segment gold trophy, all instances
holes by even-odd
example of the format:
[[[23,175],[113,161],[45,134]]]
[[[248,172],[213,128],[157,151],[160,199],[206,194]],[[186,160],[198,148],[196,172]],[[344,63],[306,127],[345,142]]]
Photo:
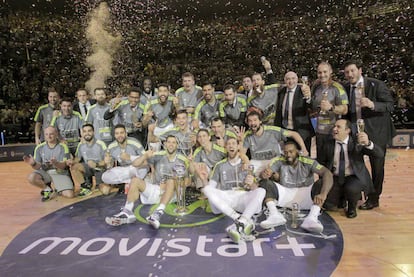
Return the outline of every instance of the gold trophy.
[[[179,215],[183,215],[187,213],[188,211],[186,207],[186,177],[186,170],[184,165],[179,164],[175,164],[173,168],[174,180],[175,184],[176,200],[176,207],[174,211],[175,213]]]

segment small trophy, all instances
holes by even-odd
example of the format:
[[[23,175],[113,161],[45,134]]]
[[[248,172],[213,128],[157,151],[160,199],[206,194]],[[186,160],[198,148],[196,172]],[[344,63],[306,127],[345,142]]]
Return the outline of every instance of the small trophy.
[[[322,100],[328,100],[328,91],[326,90],[322,92]],[[328,111],[321,110],[319,113],[321,115],[327,115],[328,113]]]
[[[363,119],[358,119],[357,122],[357,129],[358,133],[364,132],[365,130],[365,124]]]
[[[360,95],[361,98],[364,98],[365,97],[364,86],[362,83],[359,83],[357,86],[357,90]]]

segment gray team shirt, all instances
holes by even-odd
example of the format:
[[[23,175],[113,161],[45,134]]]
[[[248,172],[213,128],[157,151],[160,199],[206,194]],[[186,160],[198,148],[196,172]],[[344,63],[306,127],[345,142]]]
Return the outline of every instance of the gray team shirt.
[[[167,179],[172,177],[176,175],[177,169],[181,169],[185,171],[181,173],[188,177],[188,171],[189,163],[188,159],[184,156],[180,154],[176,154],[175,158],[171,161],[169,160],[167,155],[167,151],[159,151],[154,154],[154,156],[148,159],[147,162],[155,167],[154,184],[158,184]]]
[[[47,127],[51,125],[51,122],[53,118],[54,107],[53,109],[49,104],[45,104],[45,105],[40,106],[37,111],[34,118],[34,121],[42,124],[42,128],[40,136],[40,140],[43,141],[44,139],[44,131]]]
[[[277,157],[272,160],[269,165],[270,169],[274,172],[279,173],[280,179],[279,184],[285,187],[290,188],[295,188],[311,186],[314,182],[314,173],[319,173],[323,166],[316,161],[312,159],[300,156],[298,159],[298,163],[296,167],[287,164],[285,157]]]
[[[89,161],[90,160],[95,162],[96,163],[100,162],[100,161],[104,160],[105,154],[107,149],[106,145],[103,141],[94,139],[92,144],[87,144],[89,143],[84,142],[79,143],[79,144],[76,151],[76,157],[80,158],[85,162]]]
[[[83,120],[79,112],[74,111],[71,116],[66,116],[60,115],[52,119],[51,125],[55,127],[58,131],[61,137],[66,141],[69,148],[72,153],[75,153],[76,149],[81,137],[80,134],[80,130],[83,124]]]
[[[199,163],[204,163],[206,164],[208,168],[212,169],[216,164],[218,162],[225,158],[227,154],[225,149],[222,147],[218,145],[213,143],[213,145],[212,149],[210,153],[208,153],[201,147],[199,147],[194,151],[193,156],[194,156],[193,161]]]
[[[157,123],[157,127],[163,128],[174,122],[170,116],[172,112],[174,107],[173,102],[174,96],[170,95],[164,105],[161,104],[158,98],[158,96],[154,96],[154,98],[146,104],[144,111],[144,114],[148,113],[149,111],[153,111],[154,115],[152,121]]]
[[[281,149],[280,142],[285,141],[288,130],[280,128],[281,127],[263,125],[264,131],[261,136],[256,136],[249,130],[246,132],[243,145],[245,149],[250,149],[251,159],[258,160],[269,160],[281,154]]]
[[[244,189],[244,181],[249,171],[242,170],[242,164],[240,159],[234,166],[229,162],[227,158],[217,163],[210,175],[210,180],[217,182],[217,188],[223,190],[235,190]]]
[[[200,87],[196,86],[194,90],[190,93],[186,91],[182,88],[179,88],[176,92],[176,97],[178,98],[179,102],[179,107],[182,108],[193,107],[195,108],[202,97],[202,91]]]
[[[142,131],[142,128],[139,129],[134,126],[134,123],[143,121],[142,120],[142,119],[144,112],[145,106],[141,100],[140,101],[137,105],[136,107],[132,108],[131,107],[128,100],[123,100],[118,106],[115,112],[117,115],[116,120],[117,118],[118,123],[125,125],[127,133],[132,133],[138,131]]]
[[[50,162],[53,157],[59,162],[65,161],[69,159],[70,155],[69,150],[66,144],[62,143],[58,143],[52,148],[45,142],[37,145],[34,151],[34,160],[42,165],[42,169],[46,171],[52,169],[56,169]],[[68,170],[64,170],[59,170],[59,174],[60,173],[68,174]]]
[[[101,140],[108,144],[113,141],[114,137],[113,136],[113,129],[112,131],[113,126],[112,119],[106,120],[104,119],[104,115],[106,111],[110,109],[110,104],[106,103],[105,105],[101,105],[97,104],[92,105],[88,111],[85,122],[88,122],[94,125],[94,134],[96,139]]]
[[[325,88],[321,85],[317,86],[313,91],[312,96],[312,106],[313,110],[317,110],[320,108],[320,104],[323,98],[323,94],[326,90],[327,94],[327,100],[334,105],[348,105],[348,98],[345,90],[342,85],[337,82],[333,82],[328,88]],[[325,115],[318,112],[317,120],[317,124],[316,133],[321,134],[330,134],[333,127],[337,119],[337,115],[332,111],[327,111]]]
[[[247,110],[247,106],[246,97],[243,95],[237,94],[235,103],[230,103],[226,100],[220,103],[219,108],[219,114],[221,118],[225,118],[225,117],[229,120],[233,122],[237,122],[237,120],[239,120],[241,113],[246,112]]]
[[[261,96],[254,94],[248,98],[247,102],[249,107],[256,107],[263,111],[263,122],[268,123],[273,123],[274,118],[275,118],[278,93],[278,89],[279,85],[273,84],[274,85],[265,86],[263,94]]]
[[[121,148],[117,141],[112,142],[108,147],[107,150],[110,154],[112,158],[116,160],[118,164],[118,166],[128,166],[132,164],[132,161],[123,161],[120,157],[121,153],[125,152],[133,156],[140,156],[144,153],[144,149],[140,142],[134,138],[128,137],[126,140],[126,147],[125,149]]]
[[[160,134],[159,138],[162,142],[163,141],[170,135],[176,137],[178,141],[178,145],[177,150],[178,152],[184,155],[189,155],[191,152],[192,148],[192,144],[191,135],[194,134],[193,131],[190,130],[186,132],[181,132],[179,127],[175,127],[171,129],[161,134]]]

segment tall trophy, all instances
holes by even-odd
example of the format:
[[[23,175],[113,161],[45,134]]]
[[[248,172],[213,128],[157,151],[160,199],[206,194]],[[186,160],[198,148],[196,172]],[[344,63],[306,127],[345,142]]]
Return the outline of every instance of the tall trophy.
[[[176,214],[183,215],[187,213],[188,211],[186,207],[186,183],[185,185],[186,170],[185,166],[180,164],[175,164],[173,168],[174,180],[175,184],[176,200],[176,207],[174,211]]]

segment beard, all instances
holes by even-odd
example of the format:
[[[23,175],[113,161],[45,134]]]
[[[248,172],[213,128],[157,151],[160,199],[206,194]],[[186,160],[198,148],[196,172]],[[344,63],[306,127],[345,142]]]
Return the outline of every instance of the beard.
[[[84,139],[86,142],[91,142],[93,140],[93,136],[85,136]]]
[[[257,125],[255,125],[249,126],[249,127],[253,133],[254,134],[255,134],[260,130],[261,124]]]

